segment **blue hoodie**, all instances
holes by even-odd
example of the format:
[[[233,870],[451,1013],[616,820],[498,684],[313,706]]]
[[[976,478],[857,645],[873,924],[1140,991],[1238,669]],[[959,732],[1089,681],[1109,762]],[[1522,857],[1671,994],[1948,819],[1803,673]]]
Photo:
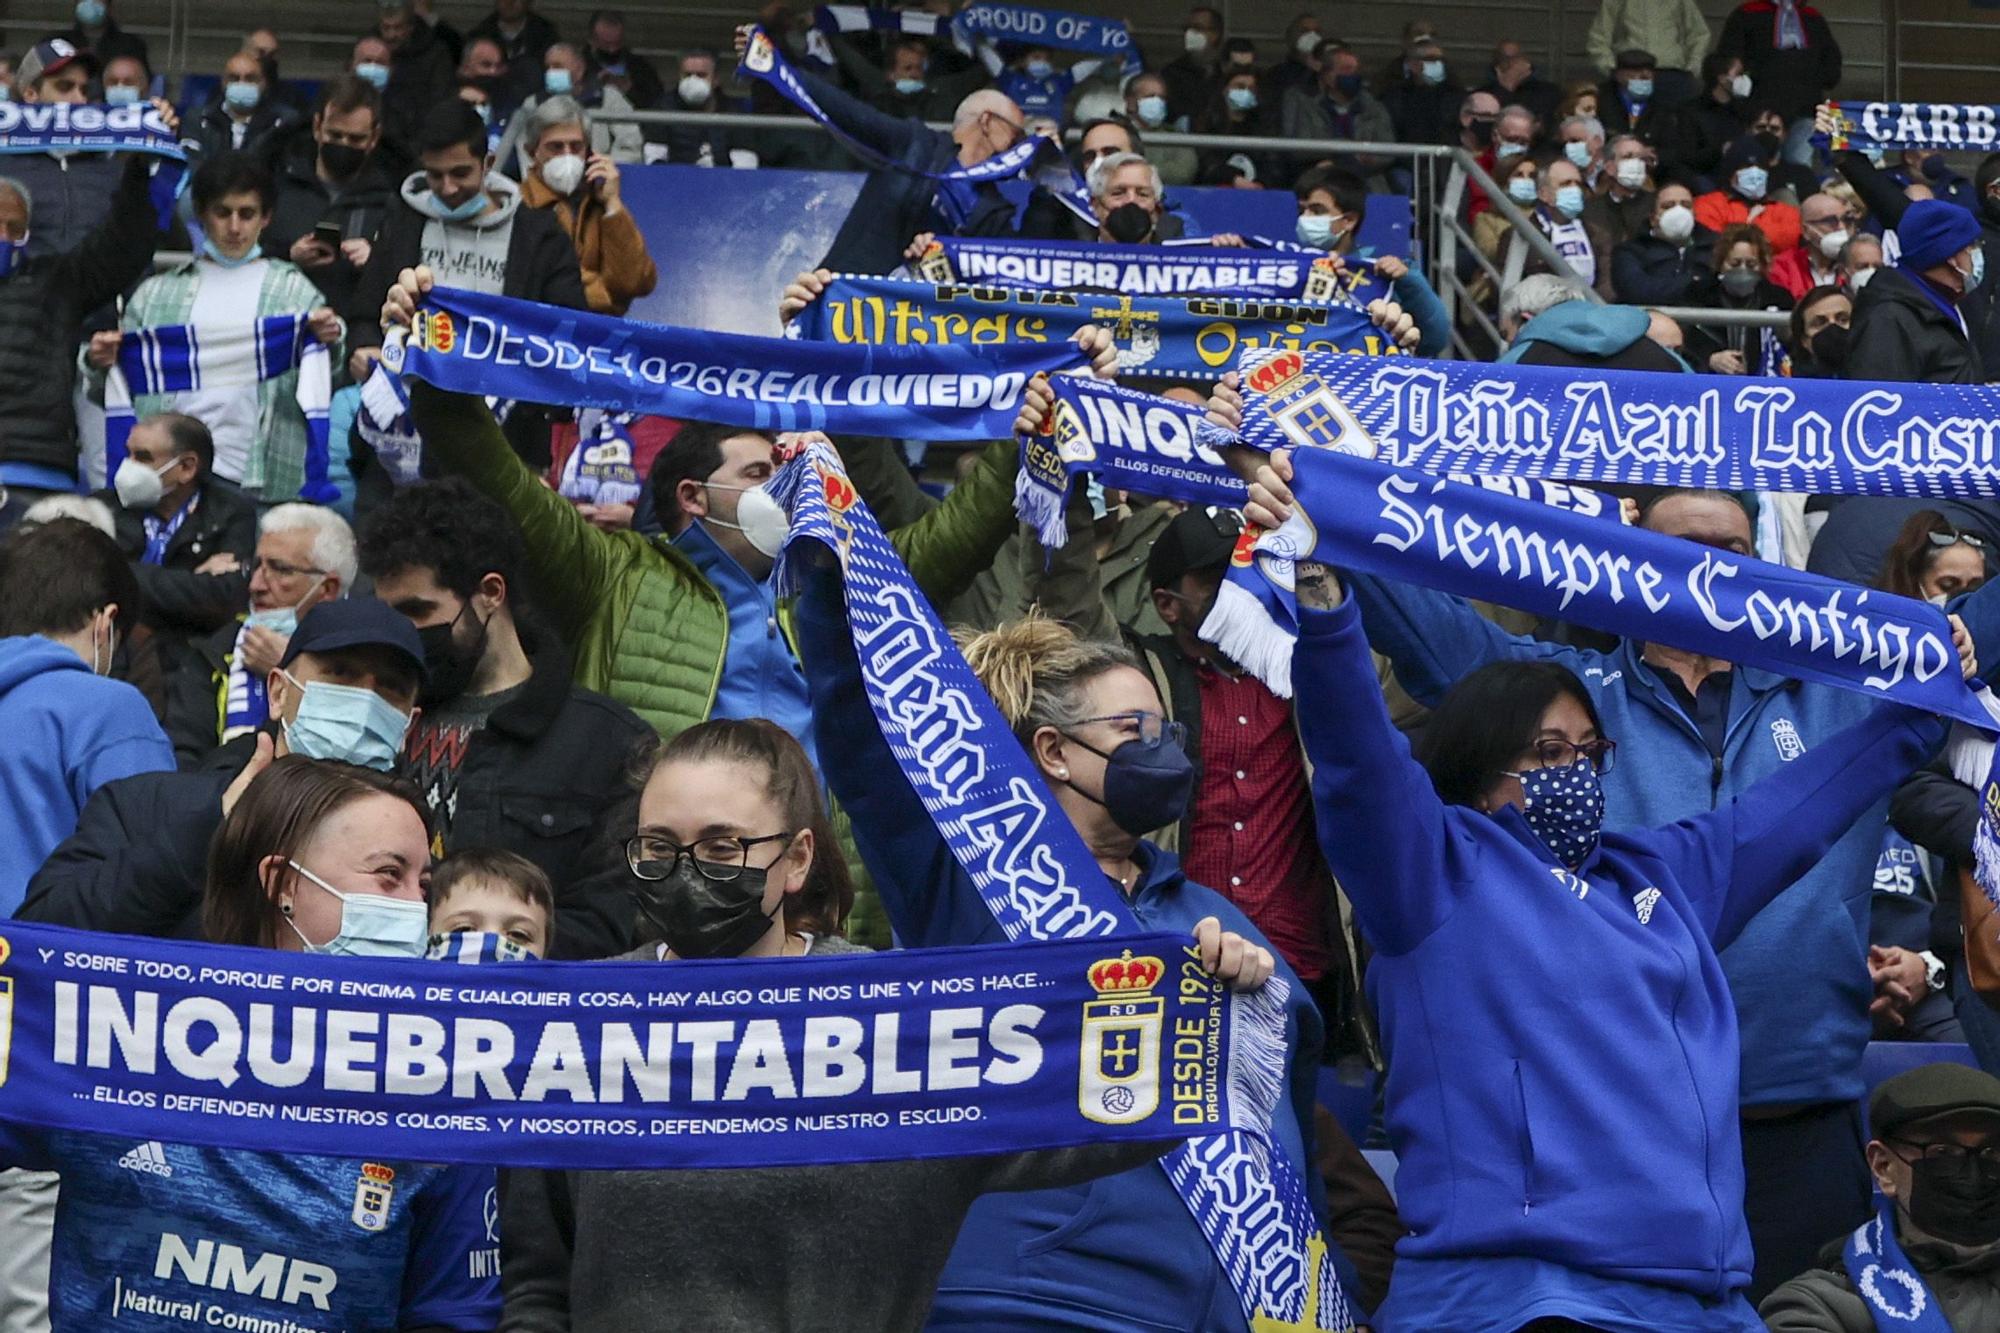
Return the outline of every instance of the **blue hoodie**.
[[[1293,664],[1309,756],[1322,845],[1375,952],[1367,977],[1388,1053],[1387,1124],[1399,1157],[1399,1212],[1409,1229],[1378,1329],[1512,1329],[1541,1316],[1569,1317],[1607,1328],[1761,1328],[1739,1293],[1752,1273],[1738,1124],[1736,1024],[1717,952],[1943,739],[1943,723],[1895,704],[1867,705],[1861,723],[1817,744],[1812,764],[1791,764],[1711,811],[1652,829],[1610,832],[1573,872],[1559,866],[1514,806],[1494,815],[1443,803],[1388,717],[1354,602],[1304,615]],[[1628,1309],[1649,1293],[1682,1313],[1635,1323],[1600,1321],[1606,1302],[1551,1306],[1586,1276],[1617,1285]],[[1482,1270],[1506,1272],[1469,1307],[1459,1301]],[[1606,735],[1630,742],[1617,717],[1603,718]],[[1470,1309],[1493,1323],[1463,1322]]]
[[[92,793],[106,783],[139,773],[174,771],[174,753],[144,697],[130,684],[96,676],[76,652],[45,637],[0,637],[0,823],[8,832],[0,841],[0,915],[11,916],[22,902],[29,879],[53,849],[74,831],[80,813]]]
[[[940,1281],[929,1325],[932,1329],[1118,1333],[1198,1329],[1208,1333],[1242,1333],[1247,1327],[1237,1294],[1162,1168],[1151,1164],[1071,1188],[985,1195],[971,1209]],[[798,604],[798,633],[809,680],[824,776],[836,800],[852,819],[855,839],[902,945],[913,948],[1006,941],[1006,937],[905,779],[867,700],[844,617],[837,609],[838,587],[820,570]],[[1279,956],[1276,973],[1291,985],[1287,1022],[1289,1116],[1281,1105],[1274,1127],[1277,1145],[1307,1184],[1317,1213],[1325,1217],[1324,1185],[1313,1165],[1311,1138],[1322,1033],[1322,1020],[1302,984]],[[1128,900],[1139,929],[1189,931],[1204,916],[1269,948],[1248,918],[1220,894],[1186,880],[1174,855],[1142,842],[1137,855],[1144,871]],[[1351,1305],[1357,1304],[1358,1279],[1337,1246],[1333,1256]]]
[[[1607,732],[1630,757],[1605,776],[1607,829],[1649,828],[1726,805],[1758,781],[1792,765],[1868,714],[1873,703],[1861,694],[1745,666],[1734,667],[1721,759],[1717,761],[1675,696],[1629,640],[1608,654],[1507,634],[1456,597],[1413,586],[1354,574],[1350,577],[1373,648],[1389,658],[1399,682],[1417,701],[1433,707],[1458,679],[1496,660],[1544,660],[1564,665],[1582,679]],[[1759,914],[1721,955],[1742,1036],[1742,1104],[1752,1106],[1853,1100],[1863,1091],[1859,1062],[1870,1035],[1869,1006],[1873,993],[1866,966],[1871,895],[1886,819],[1886,788],[1880,800],[1863,808],[1829,852]],[[2000,607],[2000,581],[1957,604],[1987,661],[2000,645],[1988,625]]]

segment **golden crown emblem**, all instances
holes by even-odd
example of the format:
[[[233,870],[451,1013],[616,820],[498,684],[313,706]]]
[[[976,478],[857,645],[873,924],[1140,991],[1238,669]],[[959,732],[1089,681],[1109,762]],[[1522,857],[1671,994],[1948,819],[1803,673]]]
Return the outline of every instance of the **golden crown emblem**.
[[[1125,950],[1120,958],[1100,960],[1087,971],[1090,982],[1100,995],[1138,996],[1150,991],[1166,970],[1162,959],[1150,956],[1134,958],[1130,950]]]
[[[1247,377],[1248,386],[1257,393],[1267,394],[1277,389],[1303,372],[1303,355],[1295,351],[1287,351],[1273,356],[1250,372]]]

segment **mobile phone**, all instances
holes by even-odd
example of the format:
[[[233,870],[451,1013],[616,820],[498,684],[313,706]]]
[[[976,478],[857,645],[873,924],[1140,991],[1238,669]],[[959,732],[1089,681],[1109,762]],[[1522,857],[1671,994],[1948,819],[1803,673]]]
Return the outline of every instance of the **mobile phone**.
[[[342,229],[338,224],[322,222],[315,225],[312,233],[315,240],[319,241],[337,254],[340,249],[343,239]]]

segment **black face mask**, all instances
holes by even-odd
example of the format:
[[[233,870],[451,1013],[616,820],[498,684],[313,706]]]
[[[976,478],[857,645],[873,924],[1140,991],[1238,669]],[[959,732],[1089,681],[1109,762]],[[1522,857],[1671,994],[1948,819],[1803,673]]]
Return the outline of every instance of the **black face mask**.
[[[422,627],[417,632],[424,652],[426,679],[418,701],[423,707],[435,707],[458,697],[471,682],[486,648],[490,619],[480,622],[476,644],[462,645],[456,641],[456,624],[471,610],[469,601],[452,623]]]
[[[690,858],[682,858],[673,876],[663,881],[634,880],[638,910],[651,922],[676,956],[689,959],[737,957],[764,935],[775,912],[765,913],[762,905],[768,877],[767,870],[746,866],[732,882],[714,882],[701,875]]]
[[[1776,158],[1783,146],[1783,141],[1778,135],[1767,131],[1753,136],[1769,158]]]
[[[1921,1157],[1911,1162],[1913,1191],[1906,1205],[1911,1218],[1923,1231],[1954,1244],[1978,1248],[2000,1240],[2000,1170],[1975,1157],[1956,1163]]]
[[[319,150],[320,161],[332,178],[344,180],[353,177],[364,165],[368,156],[368,150],[345,144],[322,143]]]
[[[2000,196],[1989,194],[1982,199],[1982,207],[1987,217],[1996,223],[2000,223]]]
[[[1490,145],[1494,139],[1496,122],[1492,120],[1482,119],[1474,119],[1467,128],[1474,142],[1482,147]]]
[[[1069,782],[1071,789],[1105,807],[1115,823],[1124,831],[1138,837],[1179,822],[1185,815],[1195,777],[1194,766],[1179,744],[1164,735],[1151,745],[1139,739],[1127,740],[1108,753],[1066,734],[1066,739],[1106,761],[1103,796],[1096,796]]]
[[[1830,325],[1819,332],[1810,341],[1809,346],[1814,362],[1836,370],[1846,365],[1851,329],[1838,325]]]
[[[1105,228],[1115,242],[1132,244],[1144,241],[1154,230],[1155,220],[1151,212],[1142,205],[1128,203],[1111,210],[1105,221]]]

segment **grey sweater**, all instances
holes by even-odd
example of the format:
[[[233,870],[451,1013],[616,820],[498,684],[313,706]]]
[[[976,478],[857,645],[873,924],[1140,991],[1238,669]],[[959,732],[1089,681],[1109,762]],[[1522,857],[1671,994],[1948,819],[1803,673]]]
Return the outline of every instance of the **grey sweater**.
[[[503,1171],[499,1179],[504,1333],[783,1333],[810,1330],[916,1331],[922,1329],[938,1280],[970,1204],[983,1192],[1071,1186],[1156,1159],[1169,1144],[1099,1146],[1002,1155],[760,1170]],[[866,951],[838,937],[819,937],[808,952],[815,955]],[[655,958],[651,944],[626,958]]]

